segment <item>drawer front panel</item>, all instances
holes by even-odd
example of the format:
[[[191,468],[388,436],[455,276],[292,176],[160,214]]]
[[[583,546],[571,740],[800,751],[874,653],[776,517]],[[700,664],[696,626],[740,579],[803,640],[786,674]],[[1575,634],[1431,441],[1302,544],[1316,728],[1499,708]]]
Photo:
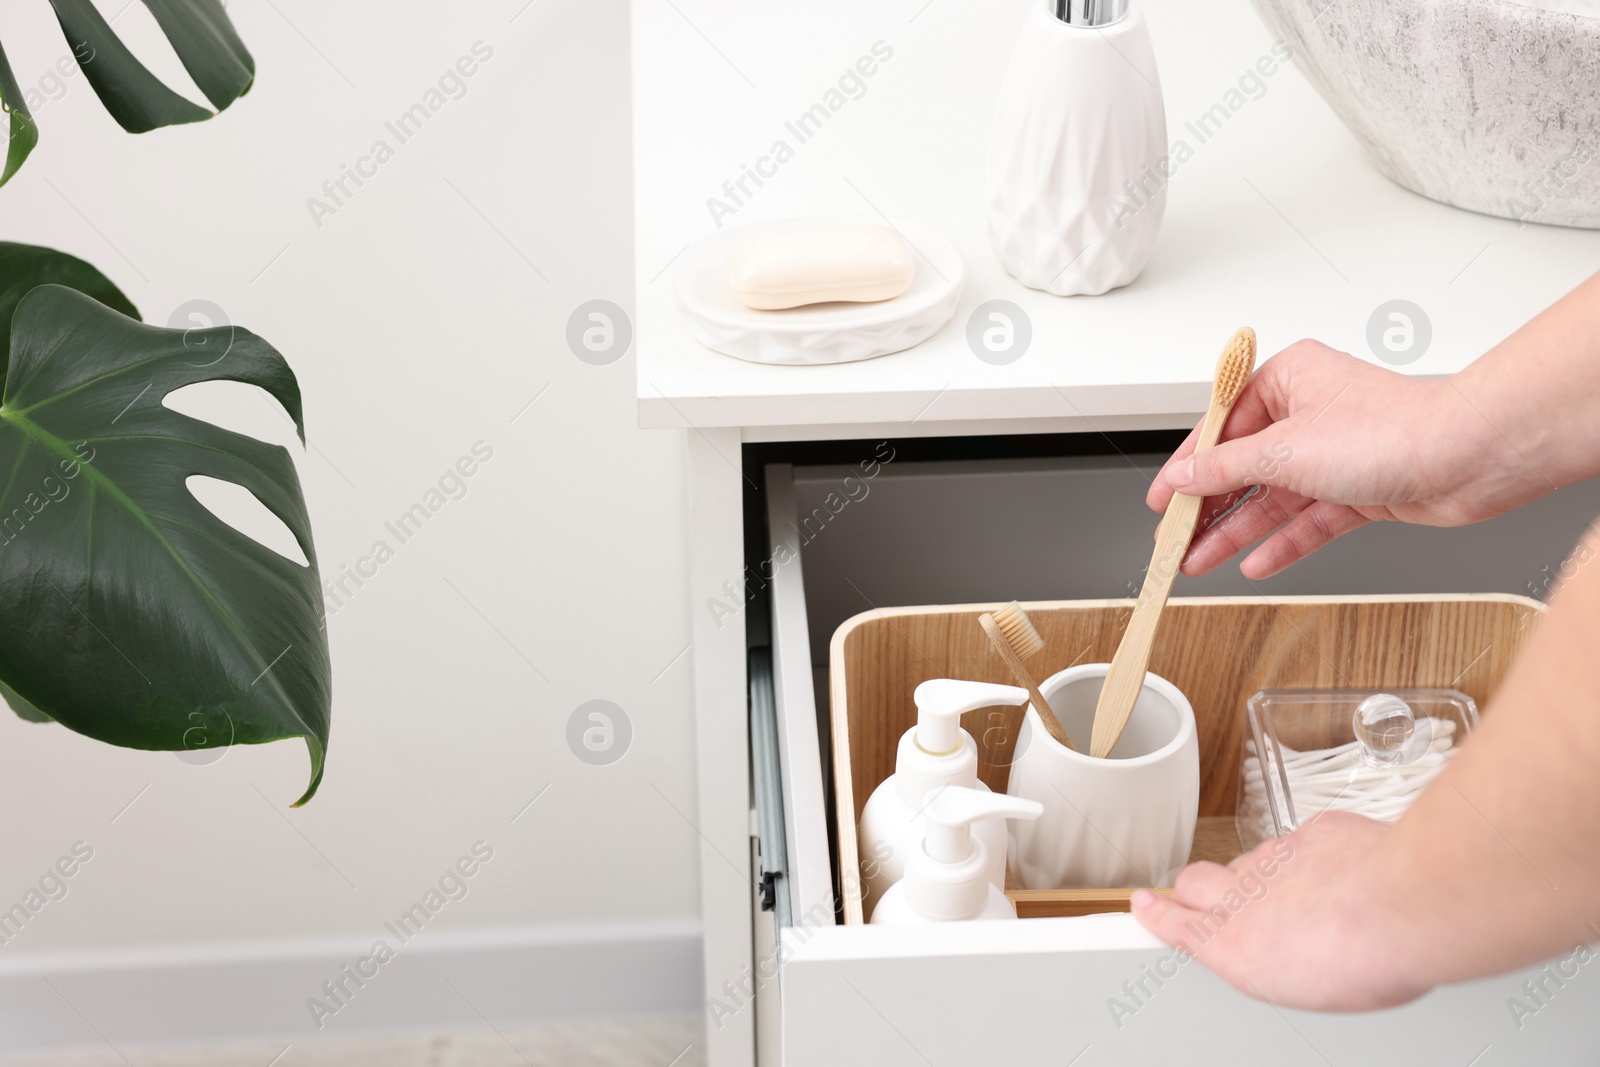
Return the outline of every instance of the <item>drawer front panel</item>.
[[[784,1067],[837,1067],[841,1064],[918,1067],[1097,1067],[1101,1065],[1270,1064],[1285,1067],[1415,1067],[1420,1064],[1488,1067],[1492,1064],[1590,1065],[1600,1060],[1600,1025],[1595,978],[1570,979],[1536,1014],[1513,1018],[1509,998],[1528,999],[1520,986],[1537,971],[1439,990],[1404,1008],[1364,1016],[1287,1011],[1237,993],[1197,962],[1179,963],[1169,949],[1102,947],[1117,934],[1102,928],[1113,920],[1132,926],[1129,915],[1027,920],[1004,924],[970,924],[967,937],[923,937],[915,947],[905,938],[877,938],[886,927],[840,928],[818,933],[795,950],[783,977]],[[993,927],[1025,928],[1026,938]],[[1133,942],[1141,935],[1130,929],[1123,940]]]

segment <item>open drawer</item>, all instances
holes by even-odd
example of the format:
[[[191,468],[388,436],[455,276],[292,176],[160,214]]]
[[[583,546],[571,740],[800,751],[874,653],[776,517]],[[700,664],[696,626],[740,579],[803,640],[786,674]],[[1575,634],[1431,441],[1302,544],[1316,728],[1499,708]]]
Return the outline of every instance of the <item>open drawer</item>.
[[[849,1064],[1083,1064],[1236,1061],[1282,1064],[1591,1063],[1600,1055],[1595,989],[1575,983],[1520,1027],[1506,1007],[1529,973],[1440,990],[1401,1010],[1359,1016],[1294,1013],[1242,996],[1197,964],[1184,964],[1125,913],[1114,899],[1075,909],[1052,902],[1021,921],[894,927],[862,925],[853,880],[854,813],[883,773],[882,755],[915,718],[909,694],[916,681],[941,675],[1007,681],[973,619],[987,605],[906,609],[874,604],[839,630],[833,649],[847,670],[834,673],[832,710],[817,707],[820,679],[808,611],[804,511],[797,511],[794,469],[778,464],[766,469],[766,515],[774,564],[769,573],[775,776],[786,863],[776,935],[754,945],[754,969],[768,993],[776,989],[779,1034],[757,1035],[763,1061],[797,1066]],[[1179,598],[1163,630],[1151,668],[1183,687],[1202,716],[1203,813],[1231,822],[1244,698],[1266,685],[1440,685],[1463,689],[1485,706],[1523,640],[1538,602],[1502,593],[1470,598],[1416,594],[1402,597],[1243,597],[1221,602]],[[1029,604],[1047,644],[1038,669],[1111,656],[1126,604]],[[1214,653],[1184,652],[1197,640]]]
[[[1199,818],[1190,859],[1226,863],[1243,851],[1234,825],[1243,742],[1245,701],[1260,689],[1363,689],[1450,688],[1462,690],[1483,706],[1522,649],[1540,605],[1525,598],[1499,593],[1460,596],[1174,598],[1165,609],[1148,670],[1177,685],[1194,707],[1201,768]],[[837,629],[831,644],[831,706],[837,875],[845,924],[862,923],[855,825],[868,796],[894,769],[896,742],[917,720],[911,692],[925,679],[942,677],[1015,684],[978,625],[977,617],[1000,604],[880,609],[854,617]],[[1127,624],[1133,600],[1029,603],[1024,606],[1046,644],[1029,662],[1039,679],[1077,663],[1110,662]],[[979,743],[979,776],[993,791],[1004,792],[1023,709],[997,706],[964,715],[963,726]],[[1022,918],[1127,912],[1133,886],[1108,890],[1006,890]]]

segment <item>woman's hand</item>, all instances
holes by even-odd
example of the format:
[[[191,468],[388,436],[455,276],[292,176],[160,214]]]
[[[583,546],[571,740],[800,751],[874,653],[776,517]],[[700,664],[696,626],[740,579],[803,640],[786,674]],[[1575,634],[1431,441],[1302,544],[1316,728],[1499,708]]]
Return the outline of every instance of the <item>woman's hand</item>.
[[[1327,813],[1223,867],[1196,863],[1181,873],[1172,899],[1135,892],[1133,914],[1160,938],[1182,947],[1241,990],[1288,1007],[1355,1011],[1405,1003],[1435,985],[1503,973],[1600,940],[1600,851],[1587,845],[1600,839],[1600,716],[1594,713],[1600,682],[1600,572],[1599,527],[1587,536],[1557,594],[1474,732],[1395,826],[1344,813]],[[1184,570],[1199,574],[1263,535],[1272,534],[1241,566],[1248,576],[1272,574],[1350,529],[1379,518],[1452,526],[1490,517],[1567,484],[1600,475],[1600,275],[1596,275],[1451,380],[1419,382],[1302,341],[1269,360],[1246,387],[1224,430],[1222,444],[1188,464],[1194,437],[1168,463],[1150,491],[1150,506],[1163,511],[1175,487],[1225,509],[1250,485],[1267,487],[1197,537]]]
[[[1290,836],[1267,842],[1224,867],[1201,861],[1182,871],[1171,899],[1144,890],[1133,894],[1133,914],[1152,933],[1203,963],[1240,991],[1284,1007],[1329,1011],[1373,1010],[1406,1003],[1428,990],[1413,964],[1418,939],[1429,935],[1389,906],[1400,897],[1379,881],[1380,865],[1374,861],[1393,827],[1350,813],[1330,812],[1315,818]]]
[[[1396,520],[1435,526],[1459,526],[1492,517],[1556,488],[1538,475],[1453,382],[1420,380],[1366,363],[1314,341],[1304,339],[1267,361],[1247,384],[1231,412],[1218,446],[1194,457],[1198,427],[1168,461],[1151,485],[1146,502],[1156,511],[1164,511],[1175,490],[1205,497],[1200,528],[1181,569],[1190,576],[1206,573],[1248,545],[1267,537],[1240,565],[1245,577],[1260,579],[1276,574],[1339,536],[1372,521]]]

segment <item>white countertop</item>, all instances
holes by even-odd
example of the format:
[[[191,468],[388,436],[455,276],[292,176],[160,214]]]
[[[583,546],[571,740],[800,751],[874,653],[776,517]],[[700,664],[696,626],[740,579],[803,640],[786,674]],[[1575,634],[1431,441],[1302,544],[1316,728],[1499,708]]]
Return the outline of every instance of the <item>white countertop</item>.
[[[1247,1],[1144,0],[1164,84],[1170,141],[1186,140],[1194,152],[1170,181],[1165,219],[1154,260],[1135,284],[1099,297],[1058,298],[1024,288],[1000,270],[990,251],[983,221],[985,146],[994,99],[1029,0],[741,0],[634,0],[632,24],[636,251],[636,341],[639,420],[642,427],[783,427],[911,424],[924,433],[958,421],[1089,419],[1099,425],[1181,425],[1204,407],[1216,354],[1237,325],[1255,327],[1264,357],[1307,335],[1367,358],[1366,323],[1377,305],[1400,297],[1420,305],[1433,323],[1431,348],[1405,371],[1426,375],[1454,372],[1600,266],[1600,232],[1518,224],[1436,204],[1384,179],[1292,64],[1284,65],[1203,144],[1185,124],[1217,104],[1273,45]],[[859,363],[805,367],[757,365],[709,351],[685,335],[675,311],[671,268],[684,247],[717,228],[706,201],[755,162],[781,137],[794,153],[722,223],[726,225],[801,215],[920,218],[948,234],[966,259],[967,287],[954,320],[915,349]],[[1023,306],[1032,321],[1032,347],[1015,363],[998,367],[975,358],[965,339],[967,317],[978,304],[997,297]],[[880,40],[893,54],[803,145],[786,128]]]

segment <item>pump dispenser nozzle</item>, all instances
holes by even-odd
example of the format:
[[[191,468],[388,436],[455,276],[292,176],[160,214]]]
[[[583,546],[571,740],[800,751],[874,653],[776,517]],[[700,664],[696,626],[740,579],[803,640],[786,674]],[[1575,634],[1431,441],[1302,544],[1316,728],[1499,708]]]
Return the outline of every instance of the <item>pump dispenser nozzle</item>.
[[[912,694],[918,713],[915,741],[922,750],[932,755],[946,755],[957,751],[962,744],[959,720],[962,714],[987,707],[1000,706],[1017,706],[1029,701],[1027,690],[1015,686],[951,679],[933,679],[920,683]]]
[[[993,817],[1036,819],[1043,813],[1043,806],[1039,802],[993,793],[957,787],[948,787],[938,791],[927,806],[924,848],[929,858],[939,863],[959,863],[969,858],[977,844],[971,833],[971,825],[977,820]]]

